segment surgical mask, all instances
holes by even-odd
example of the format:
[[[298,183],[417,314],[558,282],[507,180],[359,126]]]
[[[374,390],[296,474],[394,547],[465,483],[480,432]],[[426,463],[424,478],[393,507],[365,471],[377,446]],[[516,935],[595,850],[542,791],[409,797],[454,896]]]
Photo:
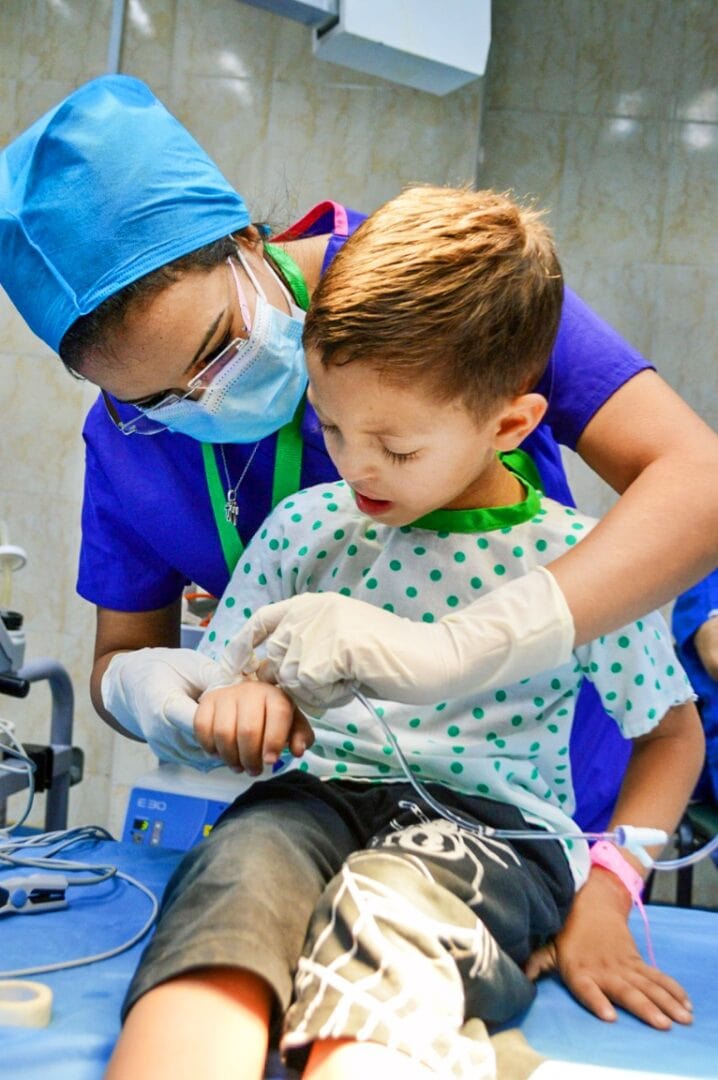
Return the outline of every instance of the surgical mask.
[[[228,260],[250,337],[232,342],[205,370],[211,379],[205,387],[190,385],[189,394],[202,387],[201,397],[196,400],[188,396],[172,395],[122,426],[124,433],[153,434],[165,429],[184,434],[204,442],[219,443],[252,443],[263,439],[288,423],[294,415],[307,385],[307,376],[301,339],[305,314],[295,303],[277,275],[277,279],[290,307],[291,314],[286,314],[270,304],[242,253],[239,249],[237,255],[256,290],[256,305],[252,327],[234,263]]]

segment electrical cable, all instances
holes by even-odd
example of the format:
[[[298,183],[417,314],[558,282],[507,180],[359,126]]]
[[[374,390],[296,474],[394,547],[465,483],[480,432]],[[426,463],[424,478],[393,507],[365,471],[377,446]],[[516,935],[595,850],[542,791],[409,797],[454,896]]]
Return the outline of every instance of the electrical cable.
[[[70,969],[106,960],[118,955],[130,949],[143,938],[155,922],[159,909],[159,903],[151,890],[138,880],[123,872],[115,869],[114,876],[127,882],[141,891],[148,897],[151,903],[151,913],[144,925],[128,940],[118,946],[100,953],[92,954],[71,960],[48,964],[42,964],[20,969],[5,971],[0,971],[0,979],[21,978],[39,974]]]
[[[56,859],[56,855],[73,845],[84,841],[113,840],[111,834],[99,826],[84,826],[78,828],[20,838],[0,838],[0,864],[16,867],[27,867],[53,870],[88,871],[92,876],[88,878],[76,878],[68,882],[68,887],[96,885],[113,877],[123,880],[146,895],[151,903],[150,915],[140,929],[122,944],[102,952],[50,964],[42,964],[0,972],[0,979],[22,978],[43,973],[65,970],[90,964],[111,958],[128,950],[144,937],[156,920],[159,909],[159,902],[151,890],[138,880],[110,865],[93,865],[66,859]],[[33,857],[22,853],[38,847],[49,848],[44,854]]]
[[[0,979],[13,979],[78,967],[108,959],[127,951],[143,938],[155,922],[159,909],[159,902],[151,890],[134,877],[119,870],[114,865],[94,865],[55,857],[72,845],[86,841],[114,839],[108,831],[97,826],[88,826],[23,837],[12,836],[29,817],[35,796],[35,763],[25,752],[23,745],[16,737],[11,723],[0,718],[0,773],[25,774],[27,782],[27,797],[23,812],[12,825],[0,827],[0,867],[14,867],[85,873],[90,876],[75,877],[62,883],[65,888],[94,886],[115,877],[126,882],[147,896],[152,907],[149,916],[141,928],[122,944],[102,952],[51,964],[41,964],[0,972]],[[27,854],[40,846],[45,849],[42,855]]]

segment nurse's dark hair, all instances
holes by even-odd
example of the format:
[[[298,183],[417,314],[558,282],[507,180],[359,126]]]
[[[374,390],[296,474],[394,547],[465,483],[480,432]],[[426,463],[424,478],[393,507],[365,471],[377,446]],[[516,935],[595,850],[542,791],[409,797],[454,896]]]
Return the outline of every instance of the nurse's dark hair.
[[[325,366],[367,361],[392,383],[415,385],[418,379],[439,401],[459,400],[477,412],[534,388],[546,366],[557,333],[563,298],[562,275],[551,235],[538,210],[515,202],[507,193],[415,185],[378,209],[359,227],[336,256],[313,296],[304,331],[305,350],[315,352]]]
[[[83,362],[91,349],[101,350],[107,335],[120,327],[130,308],[146,302],[191,271],[209,271],[226,261],[236,250],[237,245],[234,237],[242,237],[253,245],[259,242],[265,226],[248,226],[229,236],[223,237],[174,260],[133,281],[105,300],[92,311],[76,320],[65,333],[59,346],[59,355],[66,368],[74,375],[81,375]]]

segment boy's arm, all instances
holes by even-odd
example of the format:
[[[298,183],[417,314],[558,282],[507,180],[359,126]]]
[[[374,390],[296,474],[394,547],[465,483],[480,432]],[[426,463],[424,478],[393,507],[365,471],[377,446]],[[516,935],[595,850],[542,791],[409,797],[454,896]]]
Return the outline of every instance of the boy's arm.
[[[642,960],[626,922],[633,903],[626,888],[612,872],[593,866],[586,884],[578,892],[567,921],[551,947],[532,956],[526,971],[532,977],[555,965],[573,995],[602,1020],[616,1020],[614,1005],[631,1012],[646,1023],[662,1030],[670,1027],[672,1021],[688,1024],[691,1020],[690,1001],[679,983]],[[671,836],[691,795],[702,766],[704,749],[703,734],[697,710],[691,702],[669,709],[660,724],[648,734],[634,740],[634,747],[609,828],[622,824],[655,827]],[[633,856],[621,848],[621,853],[644,879],[649,871]],[[657,858],[658,849],[648,849]]]

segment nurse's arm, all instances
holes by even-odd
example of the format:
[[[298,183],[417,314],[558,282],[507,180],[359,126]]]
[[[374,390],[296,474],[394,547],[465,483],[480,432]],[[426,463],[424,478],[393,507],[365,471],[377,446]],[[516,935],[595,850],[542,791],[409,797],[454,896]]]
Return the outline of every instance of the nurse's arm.
[[[718,435],[653,371],[643,371],[621,387],[591,419],[576,447],[587,464],[622,496],[584,541],[549,566],[565,596],[576,626],[576,644],[584,644],[668,602],[718,565]]]
[[[163,608],[142,612],[125,612],[97,607],[97,617],[94,662],[90,680],[90,696],[97,713],[113,728],[130,738],[137,738],[120,725],[104,707],[101,694],[101,680],[110,661],[116,653],[157,646],[176,647],[180,644],[181,597],[175,602]]]

